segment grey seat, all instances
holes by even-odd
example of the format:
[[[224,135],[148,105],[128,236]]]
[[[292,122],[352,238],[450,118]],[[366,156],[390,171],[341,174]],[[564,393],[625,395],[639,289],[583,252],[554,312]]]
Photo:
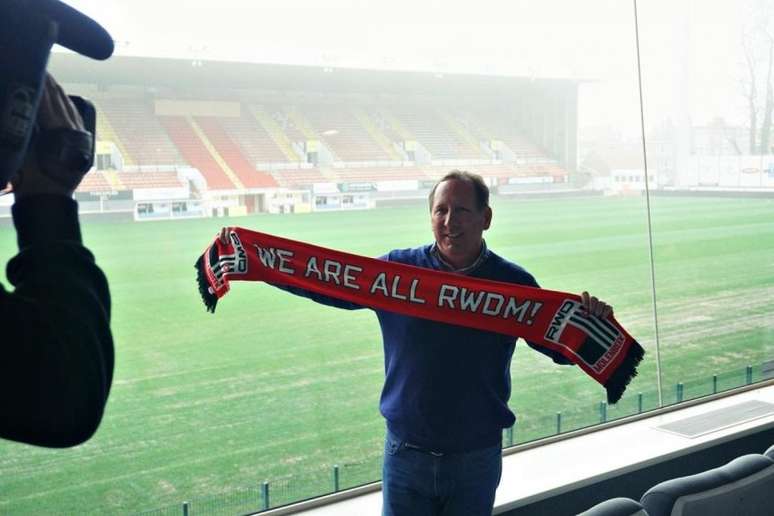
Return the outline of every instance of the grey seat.
[[[604,501],[579,514],[578,516],[647,516],[648,514],[640,503],[632,499],[620,497]]]
[[[640,501],[651,516],[758,516],[770,516],[772,512],[772,493],[774,493],[774,460],[762,455],[752,454],[739,457],[723,466],[694,475],[677,478],[663,482],[649,489],[642,497]]]
[[[773,460],[774,460],[774,445],[772,445],[765,451],[764,455],[769,458]]]

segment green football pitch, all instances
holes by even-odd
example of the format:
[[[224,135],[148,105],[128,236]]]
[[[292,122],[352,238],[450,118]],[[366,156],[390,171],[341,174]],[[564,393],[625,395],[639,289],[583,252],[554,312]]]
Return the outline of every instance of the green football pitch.
[[[272,505],[332,490],[332,466],[339,465],[341,488],[378,479],[384,425],[377,408],[383,373],[380,331],[371,311],[347,312],[321,306],[262,284],[236,282],[213,316],[205,311],[198,294],[193,263],[222,225],[237,225],[365,255],[378,256],[390,249],[424,244],[432,238],[425,204],[415,204],[367,211],[133,223],[95,220],[83,224],[84,239],[111,281],[116,359],[115,381],[102,425],[92,441],[70,450],[49,450],[0,441],[0,514],[130,513],[171,506],[178,515],[181,501],[190,500],[197,513],[229,514],[259,508],[258,498],[233,501],[256,494],[262,481],[270,482]],[[655,198],[651,201],[663,403],[674,403],[677,382],[683,382],[685,398],[708,394],[713,374],[718,374],[720,390],[745,383],[748,363],[758,379],[761,362],[774,356],[774,199]],[[614,305],[617,318],[646,347],[647,355],[621,403],[607,410],[608,418],[636,412],[640,392],[645,409],[656,407],[655,329],[645,199],[582,197],[526,200],[494,198],[494,224],[486,236],[490,248],[530,270],[545,288],[577,292],[585,289]],[[577,368],[560,366],[519,342],[512,367],[512,407],[519,415],[514,438],[517,443],[555,433],[558,411],[562,413],[562,431],[598,422],[605,391]],[[15,254],[15,235],[8,225],[0,227],[0,257]]]

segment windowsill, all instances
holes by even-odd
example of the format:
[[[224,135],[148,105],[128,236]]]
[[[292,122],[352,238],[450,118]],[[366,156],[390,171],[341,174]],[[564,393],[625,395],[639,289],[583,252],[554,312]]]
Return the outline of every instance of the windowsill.
[[[504,456],[502,479],[496,495],[494,514],[498,514],[570,491],[650,465],[713,446],[743,435],[774,427],[774,414],[711,432],[695,438],[689,438],[666,432],[655,427],[688,417],[705,413],[745,401],[756,400],[774,403],[774,382],[770,382],[743,392],[704,402],[667,412],[662,412],[626,423],[607,426],[575,436],[569,435],[547,442],[528,445]],[[263,513],[267,515],[298,514],[309,516],[350,516],[379,515],[381,511],[381,492],[377,483],[359,489],[360,494],[340,501],[341,493],[315,499],[315,508],[304,508],[304,504],[285,507]]]

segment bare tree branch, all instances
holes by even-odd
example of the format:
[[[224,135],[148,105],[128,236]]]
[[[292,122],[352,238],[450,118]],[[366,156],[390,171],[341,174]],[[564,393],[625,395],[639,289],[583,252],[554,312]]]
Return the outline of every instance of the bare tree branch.
[[[750,130],[749,141],[749,152],[754,155],[756,148],[757,122],[757,100],[756,77],[756,61],[753,50],[752,36],[746,31],[742,34],[742,41],[743,51],[747,68],[750,79],[747,89],[744,94],[747,101]]]

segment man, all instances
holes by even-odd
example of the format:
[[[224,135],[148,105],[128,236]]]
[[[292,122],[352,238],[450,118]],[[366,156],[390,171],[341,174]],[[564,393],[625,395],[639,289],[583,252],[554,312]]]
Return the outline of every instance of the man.
[[[39,152],[31,144],[23,167],[12,181],[14,197],[12,211],[20,253],[7,264],[7,278],[17,288],[12,293],[0,288],[0,437],[30,444],[53,447],[71,446],[84,442],[95,432],[101,420],[111,383],[113,368],[113,344],[109,326],[110,298],[107,281],[88,250],[82,245],[76,203],[71,197],[83,174],[65,168],[43,172]],[[84,125],[78,111],[58,84],[48,75],[38,111],[38,124],[41,130],[62,128],[84,130]],[[69,181],[53,181],[50,176],[73,179]]]
[[[515,418],[507,404],[510,394],[510,364],[515,345],[515,337],[376,310],[383,337],[385,360],[385,381],[379,407],[387,423],[383,473],[383,515],[388,516],[481,516],[491,514],[496,489],[500,479],[502,430],[513,425]],[[436,184],[429,195],[431,224],[435,239],[433,244],[411,249],[393,250],[381,259],[486,279],[537,287],[535,279],[522,268],[503,259],[487,248],[482,235],[492,222],[488,188],[480,176],[466,172],[451,171]],[[358,309],[362,306],[291,287],[280,288],[337,308]],[[608,305],[585,292],[582,296],[585,311],[604,318],[613,312]],[[544,347],[532,346],[562,364],[570,363],[563,356]],[[227,243],[225,227],[220,240]]]
[[[510,393],[510,364],[516,340],[509,336],[386,313],[379,316],[385,338],[386,379],[381,407],[388,426],[383,471],[383,513],[390,516],[417,515],[473,516],[491,514],[496,488],[500,481],[502,429],[512,426],[515,419],[507,404]],[[482,278],[537,287],[537,281],[522,268],[501,258],[487,248],[482,236],[492,223],[488,189],[480,176],[453,170],[436,183],[429,196],[431,224],[435,240],[433,245],[389,253],[388,260]],[[585,310],[603,317],[612,312],[609,306],[583,292]],[[570,363],[562,356],[541,347],[537,348],[560,364]]]

